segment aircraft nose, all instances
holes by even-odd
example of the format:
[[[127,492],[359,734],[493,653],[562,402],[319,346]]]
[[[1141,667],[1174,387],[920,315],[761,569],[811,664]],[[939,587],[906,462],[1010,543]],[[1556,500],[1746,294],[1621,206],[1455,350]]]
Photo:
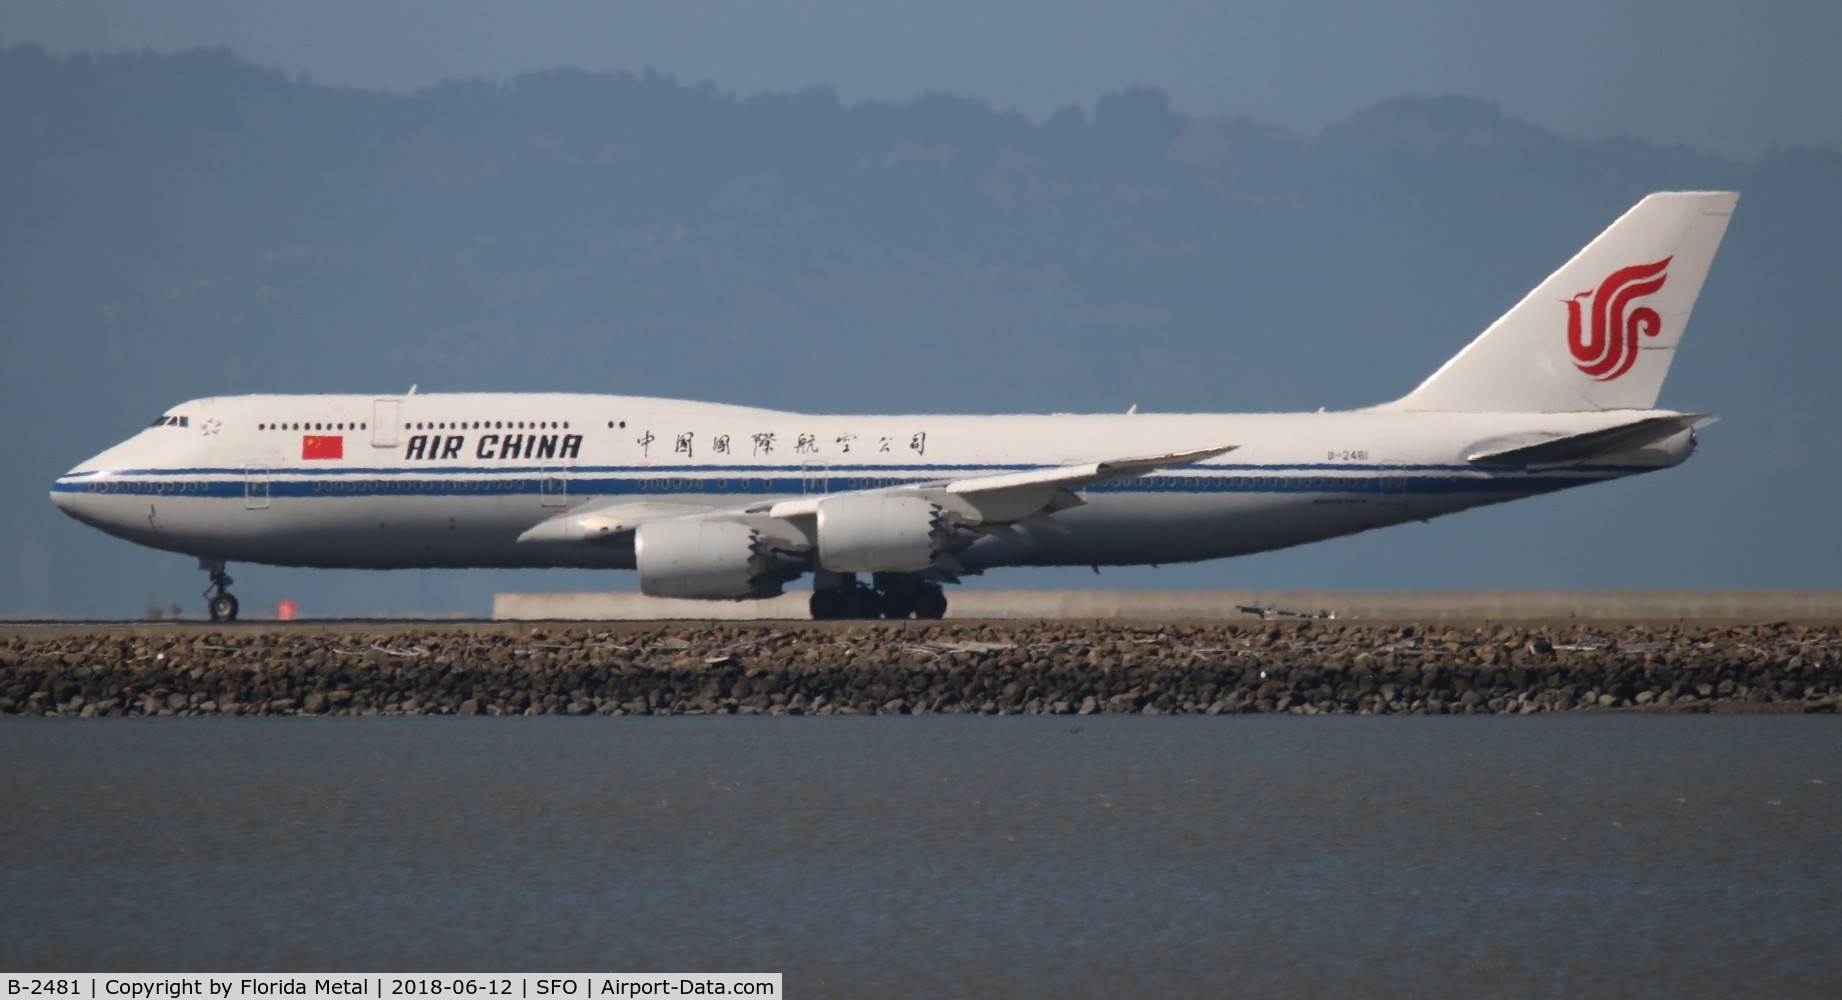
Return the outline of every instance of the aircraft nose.
[[[87,526],[126,540],[144,543],[160,530],[154,520],[153,497],[122,495],[113,473],[104,468],[84,466],[65,474],[52,485],[51,501],[66,515]]]
[[[54,482],[50,491],[50,500],[65,514],[81,520],[81,499],[84,494],[72,475],[66,474]]]
[[[98,498],[93,494],[91,478],[94,474],[73,470],[54,482],[50,492],[51,501],[67,516],[91,526],[100,526],[103,512],[98,508]]]

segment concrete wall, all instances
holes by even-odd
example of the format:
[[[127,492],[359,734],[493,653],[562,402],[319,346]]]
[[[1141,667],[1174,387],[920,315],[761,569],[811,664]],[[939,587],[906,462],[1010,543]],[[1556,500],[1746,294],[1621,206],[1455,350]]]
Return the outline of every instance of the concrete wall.
[[[702,601],[648,597],[635,592],[604,593],[600,592],[533,594],[499,593],[494,596],[493,619],[498,620],[635,620],[672,619],[706,620],[809,619],[809,592],[801,591],[765,600],[739,601]]]
[[[1214,620],[1251,618],[1241,607],[1252,606],[1313,614],[1332,611],[1338,618],[1443,620],[1612,619],[1842,619],[1842,590],[1593,590],[1371,591],[1287,590],[1116,591],[1108,590],[1027,591],[949,590],[949,619],[1141,619]],[[734,620],[807,618],[808,593],[801,591],[762,601],[730,602],[656,599],[633,593],[495,594],[493,617],[502,620],[642,620],[661,619]]]

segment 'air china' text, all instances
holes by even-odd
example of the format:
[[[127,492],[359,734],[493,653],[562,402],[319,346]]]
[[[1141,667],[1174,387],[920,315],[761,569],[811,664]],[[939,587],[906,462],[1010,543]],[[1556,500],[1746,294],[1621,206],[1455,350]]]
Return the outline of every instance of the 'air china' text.
[[[578,459],[583,436],[579,434],[556,435],[518,434],[485,434],[478,437],[477,443],[469,457],[482,460],[507,460]],[[468,435],[415,435],[406,440],[405,461],[460,459],[466,451]]]

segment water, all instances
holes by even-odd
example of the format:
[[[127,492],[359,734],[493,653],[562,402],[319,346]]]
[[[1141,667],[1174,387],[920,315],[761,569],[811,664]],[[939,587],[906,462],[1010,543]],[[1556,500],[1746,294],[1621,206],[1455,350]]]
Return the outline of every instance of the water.
[[[691,970],[784,971],[789,995],[1122,995],[1165,989],[1204,994],[1831,996],[1842,990],[1841,719],[1808,717],[1563,716],[1536,718],[531,718],[7,720],[0,724],[0,967],[9,970]]]

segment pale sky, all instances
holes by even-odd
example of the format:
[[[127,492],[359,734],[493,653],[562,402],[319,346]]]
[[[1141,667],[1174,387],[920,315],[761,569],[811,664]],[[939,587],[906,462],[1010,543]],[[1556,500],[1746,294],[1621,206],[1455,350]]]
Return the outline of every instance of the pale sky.
[[[1547,3],[1435,0],[1095,4],[1078,0],[745,3],[452,0],[320,0],[292,4],[234,0],[0,0],[0,48],[32,42],[57,54],[227,47],[248,61],[329,84],[408,91],[454,77],[495,79],[557,67],[658,72],[740,94],[828,85],[846,100],[906,100],[934,90],[980,99],[1039,118],[1135,84],[1165,88],[1179,112],[1240,117],[1311,131],[1394,97],[1456,94],[1496,102],[1505,112],[1567,137],[1629,136],[1754,161],[1773,144],[1842,146],[1841,0],[1551,0]],[[1099,578],[1053,570],[994,573],[984,585],[1131,587],[1389,585],[1657,584],[1660,565],[1685,566],[1681,582],[1828,586],[1840,561],[1809,555],[1834,540],[1808,519],[1832,490],[1835,463],[1792,464],[1804,478],[1766,495],[1709,489],[1712,479],[1782,473],[1780,439],[1794,435],[1783,411],[1751,398],[1719,411],[1733,419],[1708,438],[1711,455],[1658,482],[1594,488],[1591,501],[1560,497],[1316,546],[1195,567],[1109,571]],[[0,566],[12,567],[8,610],[138,614],[142,595],[198,613],[203,578],[186,558],[132,548],[66,521],[44,501],[43,483],[113,439],[97,439],[71,448],[23,489],[38,519],[0,533]],[[482,614],[492,590],[631,589],[633,576],[598,574],[367,574],[238,567],[240,596],[252,610],[287,595],[324,611],[461,609]],[[1595,548],[1562,526],[1614,502],[1621,488],[1625,504],[1667,498],[1654,512],[1670,545],[1718,523],[1727,559],[1672,552],[1664,559],[1620,538]],[[1834,241],[1813,227],[1790,257],[1754,247],[1751,294],[1822,294],[1821,279],[1776,286],[1758,276],[1826,274]],[[1706,304],[1697,316],[1746,315],[1744,268],[1716,269],[1728,305]],[[1524,544],[1530,558],[1483,561],[1468,554],[1511,551],[1502,538],[1563,537],[1568,548]],[[1736,232],[1773,232],[1764,199],[1742,206]],[[1762,340],[1795,365],[1797,336],[1778,331]],[[42,371],[18,381],[21,400],[45,391]],[[185,394],[164,385],[141,388],[161,405]],[[207,392],[242,392],[262,388],[233,379]],[[252,363],[272,348],[255,335],[247,347]],[[1452,344],[1420,346],[1430,365]]]
[[[1464,0],[1100,3],[1077,0],[931,0],[925,3],[795,0],[780,2],[405,0],[324,0],[288,4],[253,0],[10,0],[0,11],[0,45],[35,43],[55,53],[227,46],[248,60],[327,83],[406,91],[454,77],[502,78],[565,65],[594,70],[657,70],[687,82],[709,81],[738,94],[828,84],[846,99],[908,99],[929,91],[953,92],[1038,117],[1136,83],[1166,88],[1178,110],[1195,115],[1236,115],[1312,131],[1389,97],[1456,94],[1496,101],[1508,113],[1573,138],[1626,135],[1752,161],[1774,144],[1841,146],[1842,4],[1832,0],[1551,0],[1541,3]]]

